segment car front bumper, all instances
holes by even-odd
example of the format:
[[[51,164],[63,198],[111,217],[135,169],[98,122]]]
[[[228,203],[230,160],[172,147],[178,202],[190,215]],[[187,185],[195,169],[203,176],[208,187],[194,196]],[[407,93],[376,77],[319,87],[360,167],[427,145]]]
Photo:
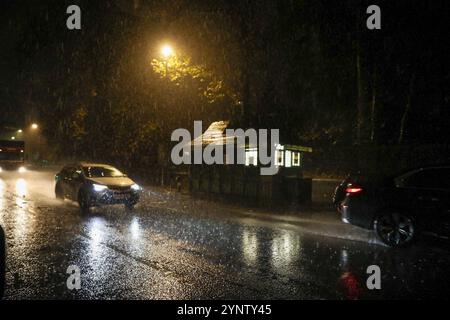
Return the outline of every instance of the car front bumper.
[[[139,202],[140,198],[140,193],[135,191],[128,191],[118,192],[111,190],[107,190],[100,192],[92,192],[90,198],[90,204],[93,206],[103,205],[124,204],[135,204]]]

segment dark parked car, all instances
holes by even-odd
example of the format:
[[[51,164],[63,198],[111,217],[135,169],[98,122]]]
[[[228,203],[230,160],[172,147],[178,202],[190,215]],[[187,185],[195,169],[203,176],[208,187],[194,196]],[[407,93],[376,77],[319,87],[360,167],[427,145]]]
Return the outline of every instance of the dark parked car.
[[[55,177],[55,194],[57,198],[61,199],[65,198],[79,202],[82,212],[88,212],[91,207],[103,205],[116,204],[124,204],[127,209],[131,209],[139,202],[141,187],[117,169],[107,164],[85,163],[79,163],[77,164],[65,166]]]
[[[385,244],[394,247],[404,246],[410,243],[422,232],[445,238],[450,238],[450,166],[420,167],[389,178],[376,178],[368,176],[358,175],[348,176],[336,189],[333,201],[341,215],[344,222],[368,229],[374,229]]]
[[[5,282],[5,272],[6,258],[6,254],[5,235],[3,230],[0,225],[0,299],[2,299],[4,294]]]

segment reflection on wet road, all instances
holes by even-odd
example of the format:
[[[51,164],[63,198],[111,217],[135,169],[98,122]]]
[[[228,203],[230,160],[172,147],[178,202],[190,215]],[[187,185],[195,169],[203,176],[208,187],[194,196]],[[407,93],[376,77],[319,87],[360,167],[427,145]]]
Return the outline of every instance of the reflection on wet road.
[[[74,298],[79,299],[198,299],[213,298],[324,299],[400,298],[441,297],[449,293],[450,279],[447,275],[450,259],[446,244],[422,242],[415,246],[402,250],[391,250],[381,246],[308,234],[288,223],[267,222],[235,216],[227,211],[217,213],[201,207],[180,205],[181,210],[174,210],[177,204],[164,202],[164,197],[154,190],[146,192],[143,202],[132,212],[127,212],[121,207],[97,208],[89,215],[80,215],[77,204],[54,200],[52,174],[48,172],[28,172],[23,175],[2,172],[0,176],[0,223],[6,231],[8,250],[6,299]],[[366,268],[373,264],[381,266],[382,290],[368,290],[366,286]],[[71,291],[66,288],[67,266],[78,265],[82,274],[81,291]]]

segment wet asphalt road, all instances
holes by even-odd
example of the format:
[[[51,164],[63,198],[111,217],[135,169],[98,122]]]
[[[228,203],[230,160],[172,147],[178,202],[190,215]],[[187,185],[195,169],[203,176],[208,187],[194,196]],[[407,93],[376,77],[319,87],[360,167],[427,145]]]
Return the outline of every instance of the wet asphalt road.
[[[276,299],[321,299],[444,298],[450,291],[450,252],[446,243],[421,241],[413,247],[401,250],[392,250],[379,245],[316,235],[287,222],[266,221],[253,217],[238,216],[220,207],[185,199],[180,201],[154,189],[146,189],[142,203],[132,212],[127,212],[121,207],[98,208],[88,215],[81,214],[75,203],[53,199],[53,172],[28,172],[23,175],[2,172],[0,176],[0,223],[6,231],[8,252],[6,299]],[[381,290],[368,290],[366,286],[366,267],[374,264],[381,268]],[[81,289],[71,291],[66,287],[67,267],[75,264],[81,269]]]

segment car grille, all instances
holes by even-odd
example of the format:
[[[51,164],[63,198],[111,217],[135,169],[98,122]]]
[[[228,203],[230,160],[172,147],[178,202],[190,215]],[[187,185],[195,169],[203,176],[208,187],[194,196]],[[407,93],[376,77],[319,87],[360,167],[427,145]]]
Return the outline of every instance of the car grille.
[[[108,186],[109,189],[115,192],[129,192],[131,189],[131,187],[129,186]]]

